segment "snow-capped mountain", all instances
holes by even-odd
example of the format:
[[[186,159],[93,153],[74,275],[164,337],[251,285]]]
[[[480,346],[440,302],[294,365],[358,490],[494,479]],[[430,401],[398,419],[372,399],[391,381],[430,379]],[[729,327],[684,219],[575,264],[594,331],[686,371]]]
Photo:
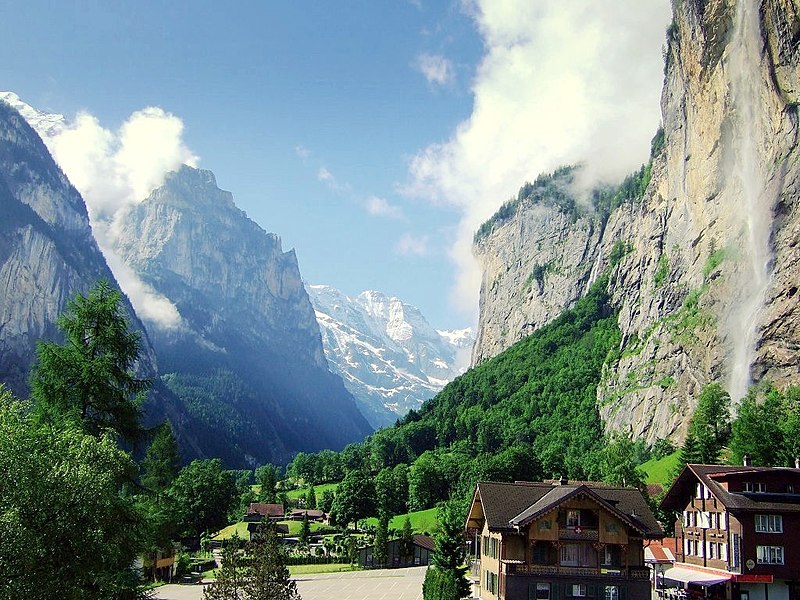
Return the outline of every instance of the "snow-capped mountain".
[[[423,401],[434,396],[446,383],[465,371],[468,366],[474,337],[471,329],[452,331],[436,331],[418,309],[399,300],[374,291],[366,291],[353,298],[327,285],[306,285],[307,290],[313,304],[322,335],[325,354],[332,370],[340,375],[371,425],[378,427],[390,424],[410,410],[418,408]]]
[[[46,143],[51,136],[55,135],[64,129],[67,125],[66,119],[63,115],[55,113],[46,113],[38,110],[32,107],[21,100],[18,95],[13,92],[4,92],[0,91],[0,99],[8,104],[20,113],[20,114],[43,139]]]

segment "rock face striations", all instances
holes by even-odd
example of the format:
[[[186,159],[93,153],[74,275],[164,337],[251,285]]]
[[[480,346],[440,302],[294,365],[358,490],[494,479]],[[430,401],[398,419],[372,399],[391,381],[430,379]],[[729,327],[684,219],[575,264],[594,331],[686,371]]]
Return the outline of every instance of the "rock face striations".
[[[436,331],[418,309],[399,300],[374,291],[365,291],[352,299],[329,285],[309,285],[308,291],[320,325],[326,357],[333,371],[341,375],[347,388],[354,396],[362,412],[375,428],[390,425],[412,409],[418,409],[423,401],[433,397],[448,382],[466,369],[473,340],[470,330]]]
[[[623,338],[620,358],[608,367],[598,391],[598,405],[609,430],[622,430],[651,441],[664,436],[681,440],[701,387],[711,380],[722,382],[737,401],[754,381],[771,380],[780,385],[800,382],[798,355],[800,348],[800,149],[798,145],[798,106],[800,102],[800,4],[795,0],[676,2],[665,55],[665,81],[662,97],[663,130],[655,138],[650,163],[630,180],[623,193],[603,192],[582,195],[571,192],[568,168],[528,186],[476,234],[475,252],[484,269],[479,330],[473,363],[494,355],[571,305],[600,274],[608,272]]]
[[[263,230],[234,205],[231,194],[219,189],[211,172],[185,166],[167,176],[163,184],[117,222],[116,253],[147,283],[177,306],[182,322],[173,328],[149,328],[163,376],[170,389],[182,399],[188,412],[203,421],[217,435],[213,454],[223,456],[229,464],[237,465],[287,461],[293,452],[340,448],[367,435],[371,430],[339,378],[328,371],[314,310],[303,285],[294,251],[283,252],[278,237]]]
[[[55,322],[73,296],[79,292],[84,293],[99,279],[115,280],[93,237],[85,205],[80,195],[56,165],[41,139],[20,114],[4,102],[0,102],[0,381],[21,397],[26,395],[28,372],[34,360],[36,342],[41,339],[55,339],[58,335]],[[144,358],[142,368],[151,374],[155,372],[154,354],[144,334]],[[141,323],[133,316],[133,326],[142,331]],[[128,303],[129,314],[135,314]]]

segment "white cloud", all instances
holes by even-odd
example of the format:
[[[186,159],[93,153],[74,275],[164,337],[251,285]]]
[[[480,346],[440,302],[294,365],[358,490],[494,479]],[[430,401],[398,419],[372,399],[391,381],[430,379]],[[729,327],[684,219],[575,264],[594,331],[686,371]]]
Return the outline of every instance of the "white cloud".
[[[366,200],[365,204],[368,214],[375,216],[401,220],[405,218],[403,211],[400,207],[392,204],[382,198],[375,196],[371,196]]]
[[[428,246],[429,240],[428,236],[415,236],[411,234],[404,234],[395,246],[395,253],[402,256],[417,256],[419,257],[428,255]]]
[[[452,82],[455,77],[455,71],[452,62],[444,56],[423,53],[417,56],[415,66],[422,73],[430,84],[446,85]]]
[[[459,208],[462,215],[458,236],[450,252],[459,272],[453,298],[469,311],[475,312],[481,275],[470,252],[474,230],[526,181],[564,164],[583,162],[593,180],[618,180],[647,160],[650,140],[659,124],[659,96],[663,76],[661,50],[670,15],[669,0],[620,0],[600,3],[593,0],[501,0],[476,0],[468,6],[484,41],[485,53],[473,83],[474,104],[471,116],[459,125],[448,140],[424,148],[411,160],[408,193]]]
[[[296,155],[303,160],[308,159],[311,155],[311,151],[303,145],[300,144],[296,145],[294,150]]]
[[[324,183],[333,191],[339,193],[345,193],[350,191],[350,186],[346,183],[341,183],[327,167],[323,166],[319,168],[317,175],[318,180]]]
[[[182,141],[183,123],[179,118],[158,108],[149,107],[132,114],[116,133],[104,128],[95,117],[87,113],[80,113],[71,125],[45,140],[56,160],[86,201],[95,237],[124,292],[129,296],[140,317],[163,327],[177,327],[180,323],[180,316],[175,306],[142,281],[114,252],[115,229],[114,222],[132,206],[144,200],[150,192],[161,184],[166,174],[183,164],[196,165],[198,159]]]

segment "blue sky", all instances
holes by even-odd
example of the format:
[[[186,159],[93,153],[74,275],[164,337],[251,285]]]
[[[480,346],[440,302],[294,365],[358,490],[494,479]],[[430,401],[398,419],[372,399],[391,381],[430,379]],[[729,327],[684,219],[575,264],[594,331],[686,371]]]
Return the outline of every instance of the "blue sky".
[[[0,9],[0,88],[12,91],[34,107],[74,118],[79,111],[90,112],[105,129],[116,132],[133,112],[154,105],[183,121],[182,142],[234,197],[253,220],[282,237],[285,249],[295,248],[306,281],[330,284],[352,295],[373,288],[420,307],[435,327],[452,328],[470,325],[477,313],[478,270],[469,257],[469,233],[529,178],[567,162],[589,159],[597,178],[616,179],[646,160],[648,143],[658,125],[663,33],[669,20],[668,0],[619,0],[610,6],[587,1],[528,0],[304,2],[42,2],[35,0]],[[610,155],[615,159],[592,162],[592,157]]]

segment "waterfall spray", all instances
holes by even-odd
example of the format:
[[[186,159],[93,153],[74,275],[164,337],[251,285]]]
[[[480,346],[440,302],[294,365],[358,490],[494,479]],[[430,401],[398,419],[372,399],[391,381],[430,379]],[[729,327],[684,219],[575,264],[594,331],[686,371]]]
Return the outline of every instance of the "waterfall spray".
[[[731,195],[730,207],[739,207],[742,212],[740,251],[736,285],[737,295],[733,300],[728,323],[728,333],[733,349],[728,361],[728,389],[733,401],[738,401],[746,394],[751,382],[751,369],[757,344],[758,322],[770,280],[771,258],[770,240],[773,200],[765,193],[766,183],[763,160],[759,150],[763,140],[763,108],[760,100],[762,40],[760,30],[758,3],[751,0],[739,0],[737,4],[735,26],[726,62],[733,108],[731,145],[732,152],[727,174],[727,193]]]

